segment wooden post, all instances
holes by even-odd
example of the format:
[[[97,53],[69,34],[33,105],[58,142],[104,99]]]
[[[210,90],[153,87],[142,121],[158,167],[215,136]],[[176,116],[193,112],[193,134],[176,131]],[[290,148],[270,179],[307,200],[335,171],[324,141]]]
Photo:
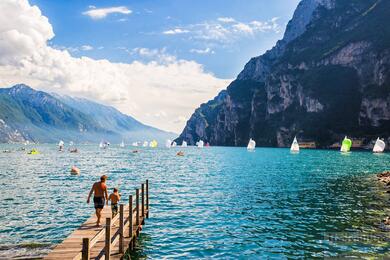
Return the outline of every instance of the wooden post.
[[[82,260],[89,260],[90,258],[90,239],[88,238],[83,238],[82,243],[83,243],[82,246]]]
[[[138,232],[139,224],[140,224],[139,221],[140,214],[139,209],[139,190],[137,187],[136,192],[136,226],[137,234],[138,236]]]
[[[119,233],[119,253],[122,254],[124,253],[124,205],[122,204],[120,204],[120,210]]]
[[[133,233],[133,196],[131,195],[129,195],[129,236],[131,240]]]
[[[111,249],[111,218],[106,218],[106,225],[105,242],[105,260],[109,260],[110,259]]]
[[[141,214],[143,221],[142,219],[142,224],[144,224],[145,210],[145,184],[142,183],[141,186],[141,208],[142,206],[141,210]]]
[[[146,183],[146,210],[147,208],[146,218],[149,218],[149,183],[147,178]]]

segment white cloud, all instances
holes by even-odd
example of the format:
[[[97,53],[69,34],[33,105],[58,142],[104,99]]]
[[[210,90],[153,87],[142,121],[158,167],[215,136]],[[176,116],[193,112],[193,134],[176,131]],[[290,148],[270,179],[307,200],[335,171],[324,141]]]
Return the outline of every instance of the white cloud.
[[[97,8],[94,6],[89,6],[89,10],[83,12],[82,14],[85,15],[89,16],[91,18],[96,20],[105,18],[107,16],[110,14],[112,14],[116,13],[128,15],[132,13],[133,12],[126,7],[124,6],[111,7],[103,8]]]
[[[235,22],[235,19],[230,17],[219,17],[217,20],[221,22],[228,23]]]
[[[232,26],[233,30],[237,32],[241,32],[247,34],[253,34],[254,32],[254,27],[253,29],[250,25],[243,23],[239,22],[241,23],[237,23]]]
[[[161,64],[167,64],[173,62],[175,62],[177,58],[173,55],[167,53],[167,49],[166,47],[159,49],[153,49],[141,47],[134,48],[130,50],[125,47],[118,47],[118,49],[125,51],[125,52],[134,57],[143,61],[153,61],[157,62]]]
[[[273,18],[267,21],[260,21],[242,22],[230,17],[220,17],[215,20],[202,22],[197,24],[192,24],[164,31],[163,34],[172,35],[179,34],[184,32],[190,35],[189,39],[193,40],[194,39],[206,41],[210,42],[225,43],[233,42],[242,39],[243,36],[252,36],[259,33],[270,32],[278,33],[282,32],[281,27],[278,23],[278,18]]]
[[[204,54],[214,54],[215,52],[210,48],[207,48],[203,49],[191,49],[190,51],[191,53]]]
[[[48,45],[47,42],[54,37],[53,29],[47,18],[42,15],[38,7],[32,6],[25,0],[0,0],[0,86],[8,86],[19,83],[25,83],[33,87],[43,90],[93,99],[116,107],[122,111],[134,116],[145,123],[168,130],[180,132],[184,126],[184,122],[178,122],[177,117],[182,116],[188,118],[196,107],[201,103],[208,100],[217,94],[221,89],[226,87],[230,80],[216,78],[213,74],[205,72],[203,66],[193,61],[180,60],[173,56],[161,63],[158,59],[145,63],[135,61],[131,63],[113,63],[107,60],[97,60],[87,57],[75,58],[66,50],[62,50]],[[152,50],[139,48],[138,52],[143,55],[154,54]],[[161,116],[155,117],[159,112]],[[165,111],[162,115],[160,111]]]
[[[180,34],[189,33],[189,30],[177,28],[174,29],[168,30],[167,30],[163,32],[163,34],[170,35]]]
[[[189,118],[188,118],[184,116],[178,116],[175,120],[174,122],[180,124],[178,123],[183,123],[187,122]]]
[[[85,51],[89,51],[95,49],[90,45],[82,45],[81,48],[81,50]]]

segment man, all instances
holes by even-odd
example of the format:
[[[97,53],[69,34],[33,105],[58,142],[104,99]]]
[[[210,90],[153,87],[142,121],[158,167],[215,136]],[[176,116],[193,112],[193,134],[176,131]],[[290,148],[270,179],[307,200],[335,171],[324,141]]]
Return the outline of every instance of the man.
[[[97,219],[97,226],[100,227],[101,212],[104,206],[105,202],[108,206],[108,195],[106,183],[107,176],[103,175],[100,179],[100,182],[95,182],[90,190],[87,201],[89,204],[92,193],[94,193],[94,205],[96,213]]]

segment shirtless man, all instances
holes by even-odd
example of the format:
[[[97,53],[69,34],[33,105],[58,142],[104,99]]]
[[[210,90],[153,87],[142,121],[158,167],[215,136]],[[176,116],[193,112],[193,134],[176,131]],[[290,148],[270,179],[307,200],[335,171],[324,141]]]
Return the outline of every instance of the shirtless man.
[[[94,193],[94,205],[96,213],[97,219],[97,224],[98,228],[100,226],[101,212],[103,208],[105,203],[108,205],[108,195],[106,183],[107,176],[103,175],[100,179],[100,182],[95,182],[90,190],[87,201],[89,204],[92,193]]]

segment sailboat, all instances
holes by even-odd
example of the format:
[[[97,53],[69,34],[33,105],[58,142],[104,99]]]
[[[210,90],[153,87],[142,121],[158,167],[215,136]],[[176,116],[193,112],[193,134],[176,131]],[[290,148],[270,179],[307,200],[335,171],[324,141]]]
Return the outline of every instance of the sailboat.
[[[59,150],[59,151],[63,151],[64,145],[64,141],[60,140],[59,144],[58,142]]]
[[[166,142],[165,146],[167,147],[165,148],[171,148],[172,141],[169,139],[167,139]]]
[[[125,146],[123,139],[119,146],[122,148],[125,147]]]
[[[134,142],[133,141],[132,146],[137,147],[138,147],[138,142]]]
[[[247,146],[247,150],[250,151],[254,151],[256,146],[256,142],[251,138],[250,139]]]
[[[143,147],[148,147],[149,143],[146,141],[143,142]]]
[[[350,138],[349,140],[346,135],[343,141],[342,140],[342,145],[340,151],[345,153],[350,152],[351,146],[352,146],[352,142]]]
[[[382,153],[384,151],[386,144],[385,146],[385,142],[378,137],[374,146],[373,151],[375,153]]]
[[[199,148],[203,148],[204,146],[204,142],[205,141],[201,140],[197,142],[197,147]]]
[[[158,142],[156,140],[152,140],[149,145],[151,148],[156,148],[158,146]]]
[[[290,149],[291,152],[298,152],[300,151],[299,144],[296,137],[294,137],[294,139]]]
[[[101,141],[99,145],[99,148],[104,149],[108,148],[110,144],[108,141]]]
[[[187,147],[187,142],[185,141],[183,141],[181,147]]]

